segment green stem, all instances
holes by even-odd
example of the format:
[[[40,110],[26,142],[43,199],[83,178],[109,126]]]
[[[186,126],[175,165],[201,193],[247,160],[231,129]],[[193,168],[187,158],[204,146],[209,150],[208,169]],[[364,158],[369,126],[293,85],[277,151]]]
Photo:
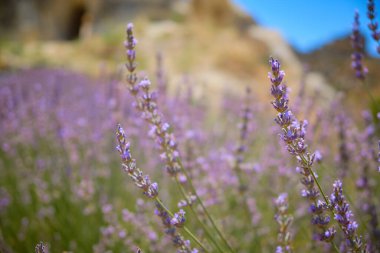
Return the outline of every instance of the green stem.
[[[228,248],[231,253],[234,253],[234,251],[228,243],[220,231],[217,227],[213,219],[205,207],[199,196],[196,191],[194,186],[193,186],[191,178],[188,175],[188,174],[184,168],[182,163],[180,159],[178,159],[178,162],[180,166],[181,170],[185,175],[188,180],[189,185],[194,195],[195,195],[208,219],[209,219],[213,227],[223,242]]]
[[[340,253],[340,251],[335,243],[332,241],[331,244],[333,247],[335,251],[335,252]]]
[[[214,239],[210,232],[208,230],[204,223],[200,220],[197,214],[193,208],[192,204],[188,204],[189,207],[197,221],[201,226],[204,231],[208,237],[218,250],[219,252],[223,252],[219,245]],[[185,191],[183,187],[178,180],[178,178],[174,177],[175,181],[183,197],[187,202],[187,197]]]

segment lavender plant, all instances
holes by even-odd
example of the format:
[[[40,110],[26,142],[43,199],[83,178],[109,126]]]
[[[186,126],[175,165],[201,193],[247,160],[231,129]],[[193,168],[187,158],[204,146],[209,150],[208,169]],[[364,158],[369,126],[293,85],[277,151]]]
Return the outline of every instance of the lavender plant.
[[[274,200],[276,211],[275,219],[279,226],[278,237],[278,241],[279,245],[276,248],[276,253],[289,253],[293,252],[293,249],[291,243],[292,240],[291,235],[289,229],[291,224],[293,220],[293,218],[288,212],[288,197],[287,193],[282,193]]]
[[[333,243],[333,239],[335,235],[336,231],[334,227],[329,227],[330,219],[329,215],[327,213],[329,203],[320,186],[315,173],[312,169],[315,157],[315,155],[308,152],[307,145],[304,140],[306,131],[305,121],[298,122],[288,106],[289,101],[287,93],[287,86],[282,82],[285,75],[284,71],[280,70],[280,61],[271,58],[270,61],[272,71],[267,75],[272,84],[271,89],[271,93],[274,98],[272,105],[279,112],[275,119],[276,123],[280,126],[282,131],[281,138],[285,143],[288,151],[291,155],[295,156],[300,166],[296,169],[301,175],[301,183],[306,187],[302,191],[302,196],[308,199],[310,203],[310,210],[312,213],[312,223],[320,229],[320,233],[318,235],[319,240]],[[323,197],[323,200],[319,199],[321,193]]]
[[[183,228],[186,233],[203,249],[208,252],[201,242],[184,226],[185,220],[185,212],[181,209],[178,213],[172,214],[164,205],[158,197],[158,184],[154,182],[152,183],[147,175],[144,176],[142,171],[137,168],[135,159],[132,158],[130,151],[130,144],[126,140],[126,136],[120,124],[117,129],[117,138],[119,145],[116,147],[120,154],[123,164],[123,168],[134,182],[136,186],[142,189],[144,194],[147,198],[155,200],[156,206],[156,215],[160,217],[165,228],[165,233],[171,237],[173,242],[179,253],[196,253],[199,251],[190,247],[190,241],[184,239],[182,235],[175,228]]]
[[[150,134],[155,140],[162,153],[161,157],[165,162],[165,168],[167,172],[175,181],[184,199],[180,201],[180,205],[183,206],[184,201],[191,200],[193,195],[196,197],[204,213],[219,237],[232,253],[233,250],[217,227],[198,195],[194,186],[191,180],[182,164],[180,156],[174,136],[174,135],[169,132],[170,125],[162,121],[162,116],[159,111],[156,100],[156,93],[151,92],[150,89],[151,84],[149,79],[146,78],[142,79],[136,86],[137,78],[134,72],[136,66],[134,61],[136,56],[135,47],[137,42],[133,35],[133,24],[128,24],[126,32],[127,34],[127,39],[124,44],[127,50],[127,63],[129,90],[136,100],[136,108],[142,113],[142,117],[151,125]],[[215,240],[208,229],[198,217],[190,202],[186,205],[188,205],[211,242],[220,252],[221,250],[219,245]],[[140,98],[138,96],[139,90],[140,88],[143,93]],[[190,195],[186,193],[190,191]]]
[[[365,67],[362,62],[364,55],[363,57],[364,40],[361,34],[359,29],[360,25],[359,18],[359,13],[357,10],[355,11],[354,22],[352,28],[352,36],[351,34],[352,46],[354,50],[354,51],[351,56],[352,60],[352,67],[355,71],[355,77],[359,79],[364,80],[366,75],[368,71],[366,67]]]
[[[252,116],[251,114],[251,110],[249,104],[251,90],[248,87],[246,90],[246,96],[245,103],[244,107],[242,111],[242,119],[240,124],[239,125],[240,131],[239,142],[235,151],[235,159],[234,163],[233,168],[237,176],[239,183],[239,191],[243,193],[247,190],[247,186],[245,182],[243,173],[242,168],[242,164],[244,160],[244,154],[247,148],[245,142],[247,141],[249,132],[249,122]]]
[[[367,3],[367,16],[369,20],[368,27],[370,29],[372,38],[378,43],[377,49],[377,53],[379,53],[380,55],[380,32],[378,29],[378,22],[375,20],[376,18],[375,4],[373,0],[368,0]]]
[[[282,130],[281,139],[286,143],[287,149],[291,155],[295,156],[300,166],[297,170],[301,173],[302,177],[301,181],[307,188],[302,192],[302,196],[308,198],[311,203],[310,209],[313,214],[312,222],[319,227],[323,231],[319,235],[319,239],[323,241],[331,242],[337,252],[338,250],[333,240],[336,230],[332,227],[327,227],[331,219],[325,214],[328,210],[334,216],[343,232],[347,242],[347,248],[353,252],[367,252],[366,244],[362,242],[361,236],[356,235],[357,223],[350,220],[352,213],[349,209],[349,205],[345,202],[343,194],[342,185],[339,180],[333,184],[334,190],[334,195],[328,200],[324,192],[312,167],[315,157],[308,152],[306,144],[304,140],[305,134],[305,129],[304,122],[298,122],[291,112],[288,105],[289,100],[287,94],[287,87],[283,83],[283,78],[285,74],[280,68],[280,62],[272,58],[270,61],[272,72],[269,72],[268,76],[272,84],[271,92],[275,99],[272,103],[273,107],[279,112],[275,120],[277,124],[281,126]],[[322,195],[323,201],[318,199],[318,195]],[[314,184],[318,185],[318,191],[315,187]]]
[[[343,231],[345,235],[346,241],[346,246],[349,252],[367,252],[366,246],[363,242],[361,237],[357,233],[358,223],[352,219],[353,214],[349,207],[349,204],[347,203],[343,194],[342,183],[340,180],[336,180],[333,185],[333,192],[330,198],[331,205],[334,210],[334,219],[340,224]]]
[[[35,248],[35,253],[47,253],[49,252],[48,248],[46,244],[42,242],[41,242],[37,244]]]

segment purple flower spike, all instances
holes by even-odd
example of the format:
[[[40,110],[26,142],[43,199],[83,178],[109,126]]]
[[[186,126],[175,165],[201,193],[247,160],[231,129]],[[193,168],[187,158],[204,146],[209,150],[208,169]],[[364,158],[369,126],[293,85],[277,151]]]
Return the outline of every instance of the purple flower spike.
[[[368,24],[368,28],[369,28],[371,32],[371,36],[378,44],[377,49],[377,53],[380,54],[380,32],[378,29],[378,22],[375,20],[376,16],[375,8],[375,4],[373,0],[368,0],[367,5],[367,16],[370,22]]]
[[[290,235],[289,228],[290,226],[293,221],[293,217],[288,213],[288,194],[286,193],[281,193],[274,202],[276,208],[276,212],[275,219],[279,226],[278,237],[278,244],[279,244],[276,249],[276,252],[292,253],[293,251],[291,244],[292,238],[291,233]]]
[[[353,68],[355,72],[355,76],[359,79],[364,80],[366,75],[368,71],[366,67],[364,67],[362,61],[364,57],[363,55],[364,41],[364,40],[359,30],[360,25],[359,18],[359,14],[357,10],[355,12],[354,21],[352,29],[352,33],[351,37],[352,45],[354,51],[351,56],[352,60],[352,68]]]
[[[362,242],[362,238],[356,234],[358,226],[357,222],[353,218],[353,214],[348,203],[347,202],[343,194],[342,183],[340,180],[336,180],[333,185],[333,192],[330,198],[331,205],[335,212],[334,218],[341,226],[345,235],[346,239],[347,248],[351,250],[350,252],[365,252],[366,245]]]
[[[138,87],[136,86],[137,80],[137,76],[135,72],[136,66],[135,60],[136,58],[136,53],[135,48],[137,44],[137,40],[134,38],[133,31],[133,24],[129,23],[126,30],[127,38],[125,42],[124,43],[125,49],[126,47],[127,62],[125,65],[129,73],[127,77],[127,80],[129,84],[129,88],[132,94],[136,95],[138,92]]]
[[[45,243],[41,242],[40,242],[36,245],[35,249],[35,253],[47,253],[49,252],[48,247]]]
[[[333,227],[329,227],[330,218],[326,213],[328,204],[319,199],[320,194],[315,185],[315,178],[317,177],[312,168],[314,162],[315,156],[309,153],[307,144],[305,142],[305,138],[307,122],[303,121],[299,122],[288,107],[289,100],[287,94],[287,89],[286,85],[282,83],[285,73],[280,68],[280,63],[278,60],[271,58],[269,62],[270,63],[272,72],[267,73],[271,83],[271,93],[274,98],[272,104],[278,114],[274,121],[280,126],[282,131],[281,138],[286,145],[288,152],[292,155],[296,157],[299,164],[297,170],[301,175],[301,183],[306,187],[302,190],[301,195],[309,200],[310,204],[310,210],[312,214],[312,223],[316,225],[322,231],[316,237],[323,241],[329,242],[332,241],[335,234],[335,230]]]
[[[152,200],[158,196],[158,184],[155,182],[152,183],[148,175],[144,176],[142,171],[137,168],[135,159],[133,159],[131,153],[130,148],[130,144],[126,140],[126,135],[122,127],[118,124],[116,133],[118,144],[117,149],[119,152],[122,160],[122,164],[123,168],[131,178],[134,181],[135,185],[143,190],[143,194]]]
[[[182,237],[182,235],[177,232],[177,227],[183,227],[185,220],[184,216],[185,212],[181,209],[177,214],[176,212],[172,218],[170,216],[165,209],[160,203],[156,202],[156,207],[155,214],[161,218],[162,222],[162,223],[165,227],[165,232],[167,235],[171,237],[173,243],[178,250],[177,252],[191,253],[195,252],[194,253],[198,252],[198,250],[194,248],[192,249],[190,245],[190,241],[186,240]]]
[[[129,90],[136,100],[136,107],[141,112],[142,116],[151,126],[150,134],[155,140],[158,145],[163,152],[160,158],[165,161],[166,165],[165,166],[166,170],[170,176],[175,177],[179,176],[179,172],[181,167],[178,161],[179,153],[173,134],[169,133],[170,124],[162,122],[162,116],[158,109],[157,100],[157,93],[151,91],[151,82],[148,78],[144,78],[137,83],[137,77],[134,72],[136,64],[135,63],[135,47],[137,42],[133,35],[133,25],[129,24],[127,27],[127,41],[124,43],[127,50],[127,62],[126,67],[129,73],[128,76]],[[139,95],[140,89],[142,93],[140,97]]]
[[[181,209],[180,210],[177,214],[176,212],[173,217],[170,222],[171,222],[172,225],[176,227],[183,227],[186,220],[185,217],[185,211]]]

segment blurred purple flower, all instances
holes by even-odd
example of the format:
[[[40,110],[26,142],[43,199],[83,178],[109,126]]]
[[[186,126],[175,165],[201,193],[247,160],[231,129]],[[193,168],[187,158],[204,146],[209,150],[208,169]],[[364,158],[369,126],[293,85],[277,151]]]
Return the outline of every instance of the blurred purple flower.
[[[352,33],[351,37],[352,45],[354,51],[351,56],[352,60],[352,67],[355,71],[355,74],[358,79],[364,80],[366,75],[368,71],[366,67],[364,67],[362,61],[364,56],[363,55],[364,41],[363,37],[360,33],[359,29],[360,25],[359,18],[359,12],[356,10],[355,12],[354,21],[352,29]]]

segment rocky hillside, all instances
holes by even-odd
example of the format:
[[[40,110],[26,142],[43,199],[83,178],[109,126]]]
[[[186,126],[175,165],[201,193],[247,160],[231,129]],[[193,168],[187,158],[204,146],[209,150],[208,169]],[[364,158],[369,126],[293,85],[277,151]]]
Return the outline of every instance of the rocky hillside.
[[[268,60],[270,56],[280,58],[287,73],[287,82],[292,91],[290,96],[294,96],[300,86],[303,66],[300,57],[308,61],[312,68],[304,77],[306,92],[313,93],[317,90],[323,100],[331,101],[336,91],[329,86],[329,81],[335,82],[323,64],[319,68],[317,63],[325,60],[314,60],[311,56],[299,56],[277,32],[258,26],[251,17],[231,4],[228,0],[156,1],[139,1],[133,0],[121,1],[102,1],[70,0],[65,3],[71,6],[82,6],[86,15],[80,18],[78,38],[74,42],[65,40],[46,41],[24,40],[2,42],[2,51],[0,55],[0,68],[11,70],[40,67],[63,67],[97,76],[113,73],[118,69],[123,69],[124,53],[122,43],[124,39],[125,25],[132,20],[135,24],[136,34],[139,40],[138,51],[139,69],[153,77],[156,70],[156,56],[158,52],[162,54],[164,71],[169,73],[168,82],[173,91],[183,82],[184,76],[188,76],[195,90],[194,94],[199,97],[205,94],[213,98],[209,101],[219,101],[224,93],[242,95],[245,86],[251,86],[257,99],[269,100],[267,75],[268,69]],[[59,0],[56,4],[65,2]],[[62,7],[62,13],[66,9]]]
[[[352,50],[350,37],[346,36],[335,41],[309,54],[300,54],[299,57],[309,66],[310,70],[320,72],[336,90],[343,92],[345,95],[344,101],[349,105],[354,105],[358,104],[365,105],[369,102],[368,95],[362,83],[354,77],[354,73],[351,67],[351,56]],[[374,97],[380,97],[380,72],[378,71],[380,68],[380,59],[373,58],[367,55],[366,54],[364,61],[364,65],[368,67],[369,73],[367,77],[367,82],[371,92]]]

